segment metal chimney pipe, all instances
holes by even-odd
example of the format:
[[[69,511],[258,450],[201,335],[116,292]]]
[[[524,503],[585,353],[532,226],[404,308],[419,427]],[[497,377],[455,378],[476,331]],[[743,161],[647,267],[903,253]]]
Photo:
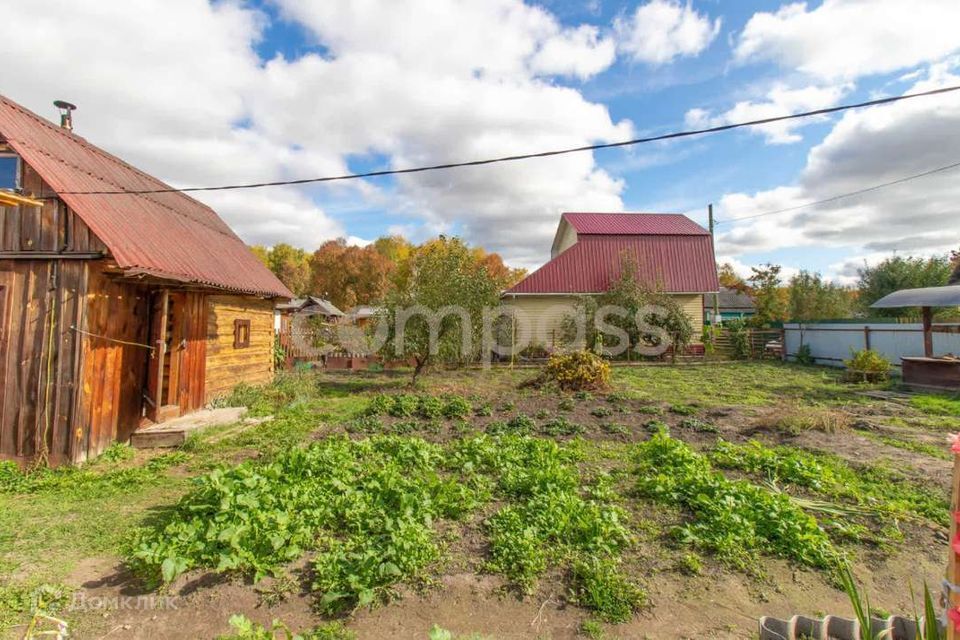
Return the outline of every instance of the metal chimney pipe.
[[[60,110],[60,115],[61,117],[60,124],[62,128],[72,131],[73,127],[72,116],[72,111],[76,109],[76,106],[68,102],[61,100],[55,100],[53,104]]]

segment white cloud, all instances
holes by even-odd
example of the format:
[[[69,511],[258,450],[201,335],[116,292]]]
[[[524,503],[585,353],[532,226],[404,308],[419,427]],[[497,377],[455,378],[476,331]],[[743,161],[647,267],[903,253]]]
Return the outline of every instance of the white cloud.
[[[810,86],[799,88],[790,88],[782,83],[777,83],[767,91],[763,99],[755,101],[747,100],[738,102],[731,108],[721,113],[715,114],[703,109],[695,108],[688,111],[685,118],[687,125],[691,127],[713,127],[733,123],[774,117],[829,107],[835,105],[849,89],[849,85],[828,86],[824,87]],[[796,129],[814,122],[822,121],[824,117],[812,117],[799,120],[791,120],[751,127],[753,131],[763,134],[769,144],[788,144],[802,140]]]
[[[35,0],[27,13],[17,0],[0,0],[0,13],[12,18],[0,24],[0,57],[4,62],[4,93],[46,116],[55,116],[49,101],[62,97],[80,105],[74,119],[79,134],[177,186],[253,182],[346,173],[352,156],[381,158],[388,166],[399,167],[624,139],[633,132],[629,121],[613,122],[605,106],[586,100],[578,90],[553,83],[556,75],[585,79],[606,69],[614,60],[614,42],[591,25],[565,27],[546,9],[517,0],[307,1],[277,0],[285,19],[299,22],[325,49],[324,53],[261,61],[255,49],[269,17],[239,0],[134,1],[119,3],[78,3],[67,0]],[[355,199],[393,215],[413,233],[453,229],[520,264],[531,265],[544,259],[560,211],[572,207],[620,209],[622,184],[598,167],[589,153],[550,160],[404,177],[395,186],[359,181],[319,187],[200,194],[249,242],[286,241],[307,248],[347,231],[317,203]],[[509,234],[501,225],[509,217]]]
[[[612,37],[601,38],[598,27],[590,25],[581,25],[580,27],[559,32],[545,41],[530,62],[532,69],[539,74],[554,75],[572,75],[582,79],[587,79],[607,69],[615,61],[616,45]]]
[[[711,21],[710,17],[694,10],[689,1],[685,5],[675,0],[653,0],[638,6],[632,14],[615,20],[615,30],[618,36],[620,49],[635,61],[656,65],[668,63],[679,57],[689,57],[698,55],[716,38],[721,26],[721,19]]]
[[[806,165],[795,184],[752,194],[732,193],[722,199],[718,214],[720,220],[748,216],[816,201],[909,176],[960,161],[960,102],[947,95],[847,112],[821,143],[809,151]],[[734,256],[793,247],[839,247],[849,250],[855,262],[862,263],[862,256],[885,256],[895,252],[919,255],[942,253],[960,244],[960,217],[957,213],[960,194],[958,171],[948,171],[812,208],[756,218],[720,228],[718,246],[721,253]],[[932,66],[907,93],[960,83],[958,59]],[[850,276],[850,270],[838,268],[837,276]]]
[[[899,0],[824,0],[820,6],[810,10],[805,2],[785,4],[776,12],[760,12],[753,15],[740,35],[735,48],[735,58],[741,61],[768,60],[822,79],[837,80],[889,72],[938,60],[960,48],[960,41],[956,34],[956,25],[960,24],[960,3],[955,0],[925,0],[918,2]]]

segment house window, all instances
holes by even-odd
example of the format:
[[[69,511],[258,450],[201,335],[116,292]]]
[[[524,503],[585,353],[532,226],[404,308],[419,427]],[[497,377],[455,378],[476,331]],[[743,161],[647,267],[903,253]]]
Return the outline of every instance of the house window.
[[[19,164],[19,156],[5,151],[0,146],[0,189],[9,190],[15,190],[20,187]]]
[[[250,329],[251,323],[249,319],[236,319],[234,322],[234,348],[245,348],[250,346]]]

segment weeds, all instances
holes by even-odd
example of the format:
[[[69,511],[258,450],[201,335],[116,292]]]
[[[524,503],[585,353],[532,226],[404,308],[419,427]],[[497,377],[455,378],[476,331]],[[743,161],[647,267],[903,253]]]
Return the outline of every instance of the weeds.
[[[647,595],[645,591],[622,575],[619,569],[619,562],[611,558],[590,557],[576,560],[573,565],[572,574],[573,591],[578,603],[594,611],[604,622],[619,623],[628,621],[636,611],[647,604]]]
[[[217,640],[356,640],[354,633],[345,629],[341,622],[332,622],[326,623],[312,630],[295,633],[285,624],[281,621],[276,619],[272,621],[271,626],[267,628],[239,614],[231,616],[229,622],[234,631],[228,635],[220,635]]]
[[[787,435],[796,436],[807,431],[817,431],[830,434],[835,434],[850,427],[851,421],[850,415],[843,410],[807,405],[802,406],[798,404],[793,407],[780,410],[772,425],[774,429]]]
[[[549,436],[570,436],[585,433],[585,428],[581,425],[571,421],[563,416],[558,416],[542,424],[540,428],[540,433]]]
[[[946,525],[949,506],[946,497],[939,492],[912,482],[898,472],[878,466],[866,465],[854,467],[838,457],[822,452],[813,453],[792,447],[769,448],[754,440],[742,446],[720,441],[709,458],[720,467],[745,471],[762,477],[772,483],[783,483],[804,488],[831,499],[849,501],[874,513],[897,517],[916,517]]]
[[[697,418],[685,418],[679,422],[679,427],[691,430],[700,433],[716,433],[719,431],[717,427],[711,423]]]
[[[635,452],[637,488],[641,495],[663,503],[683,507],[694,515],[694,520],[674,528],[672,535],[677,541],[713,552],[721,560],[734,567],[749,570],[758,570],[756,552],[760,551],[774,554],[811,567],[829,570],[835,562],[838,554],[815,519],[793,504],[789,498],[745,481],[732,481],[712,469],[709,458],[695,452],[687,445],[660,430],[649,441],[637,445]]]

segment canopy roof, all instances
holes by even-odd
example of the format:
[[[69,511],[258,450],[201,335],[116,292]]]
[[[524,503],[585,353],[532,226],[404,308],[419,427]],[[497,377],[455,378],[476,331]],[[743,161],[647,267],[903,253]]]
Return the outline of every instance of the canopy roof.
[[[931,287],[899,290],[884,297],[872,304],[871,308],[929,307],[951,307],[960,306],[960,285],[950,285],[952,286]]]

